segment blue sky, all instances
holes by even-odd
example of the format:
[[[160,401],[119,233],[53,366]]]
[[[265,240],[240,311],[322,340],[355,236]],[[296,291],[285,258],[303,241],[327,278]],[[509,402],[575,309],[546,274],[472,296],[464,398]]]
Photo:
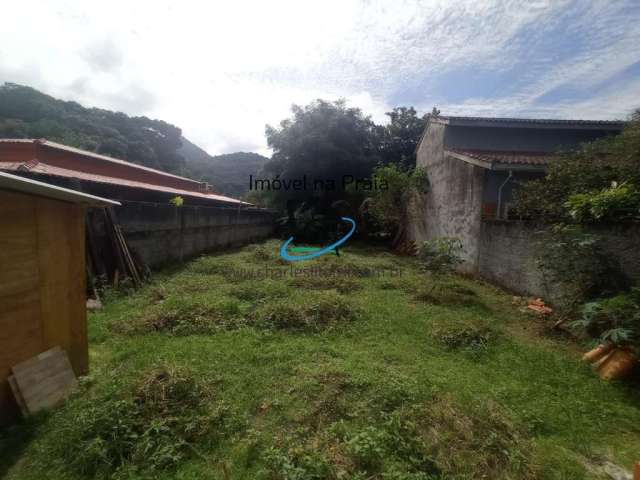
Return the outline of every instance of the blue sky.
[[[268,153],[264,136],[264,124],[275,124],[288,115],[291,103],[304,104],[316,98],[346,98],[351,105],[358,106],[380,123],[385,121],[384,113],[395,106],[412,105],[424,113],[436,105],[444,114],[557,118],[623,119],[640,104],[640,1],[490,0],[367,1],[349,0],[315,2],[296,0],[204,2],[184,0],[179,2],[114,0],[110,2],[24,0],[3,6],[3,28],[0,32],[0,80],[28,84],[63,99],[72,99],[85,104],[164,119],[181,127],[186,136],[214,154],[241,150]]]

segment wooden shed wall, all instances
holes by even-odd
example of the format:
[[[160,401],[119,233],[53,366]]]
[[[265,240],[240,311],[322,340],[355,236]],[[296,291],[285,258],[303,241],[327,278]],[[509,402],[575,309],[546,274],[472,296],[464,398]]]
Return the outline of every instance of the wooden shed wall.
[[[77,375],[86,373],[88,369],[88,350],[86,324],[84,228],[84,208],[78,205],[19,193],[0,190],[0,423],[4,423],[18,412],[7,379],[12,366],[56,345],[66,350]]]

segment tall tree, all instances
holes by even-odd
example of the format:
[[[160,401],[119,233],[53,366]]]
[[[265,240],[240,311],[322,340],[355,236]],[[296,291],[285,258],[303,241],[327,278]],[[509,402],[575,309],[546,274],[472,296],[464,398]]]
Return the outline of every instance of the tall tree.
[[[334,182],[337,188],[333,190],[325,190],[308,187],[305,191],[275,192],[281,206],[285,200],[310,201],[325,207],[335,200],[346,197],[341,187],[344,176],[369,177],[375,164],[379,161],[377,138],[377,129],[374,123],[357,108],[348,108],[344,100],[330,102],[319,99],[304,107],[295,105],[292,108],[292,117],[281,121],[278,127],[266,126],[267,143],[273,151],[272,159],[265,165],[265,174],[273,176],[278,175],[280,180],[290,181],[306,177],[310,181]]]
[[[395,163],[407,168],[415,168],[416,158],[415,152],[417,145],[427,122],[428,115],[419,116],[416,110],[412,107],[396,107],[390,112],[386,113],[390,120],[388,124],[378,130],[380,138],[380,152],[384,163]]]

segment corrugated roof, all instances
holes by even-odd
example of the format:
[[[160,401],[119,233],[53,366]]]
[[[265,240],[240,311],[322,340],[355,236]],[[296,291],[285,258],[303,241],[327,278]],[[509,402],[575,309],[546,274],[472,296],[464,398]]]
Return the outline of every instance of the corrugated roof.
[[[551,162],[554,157],[553,152],[531,152],[509,151],[499,151],[479,150],[450,148],[445,150],[445,153],[465,161],[476,164],[484,168],[494,169],[500,166],[512,166],[531,167],[536,170],[545,167]]]
[[[39,196],[89,206],[99,206],[120,205],[119,202],[95,196],[34,180],[6,173],[0,171],[0,188]]]
[[[438,116],[430,118],[430,121],[451,125],[468,126],[490,126],[505,127],[562,128],[620,130],[624,127],[626,122],[617,120],[597,120],[575,119],[558,119],[495,117],[459,116]]]
[[[49,141],[45,139],[0,139],[1,143],[33,143],[57,150],[73,153],[87,157],[99,159],[113,164],[126,166],[131,169],[149,172],[170,178],[178,179],[191,182],[196,186],[202,183],[201,182],[191,179],[162,171],[141,165],[88,151],[58,143]]]
[[[15,162],[4,162],[0,163],[0,169],[11,171],[26,171],[41,174],[101,183],[106,184],[137,188],[159,192],[169,193],[175,195],[239,204],[249,204],[233,198],[211,193],[204,193],[174,188],[125,179],[67,169],[61,167],[49,165],[38,161],[31,161],[27,163]]]
[[[240,200],[204,190],[205,183],[125,161],[45,140],[21,139],[0,139],[0,143],[28,144],[28,143],[89,158],[94,158],[112,165],[117,165],[126,168],[125,172],[131,172],[130,178],[122,178],[121,170],[113,175],[104,175],[105,171],[98,173],[86,171],[48,163],[43,159],[34,158],[24,162],[3,161],[0,157],[0,170],[13,171],[27,171],[40,174],[81,180],[113,185],[137,188],[176,195],[227,203],[247,205],[251,204]],[[154,174],[154,183],[135,178],[135,172],[140,172],[142,177],[145,171]],[[165,185],[162,179],[169,183],[179,180],[178,185]],[[91,166],[87,164],[86,169],[91,171]]]

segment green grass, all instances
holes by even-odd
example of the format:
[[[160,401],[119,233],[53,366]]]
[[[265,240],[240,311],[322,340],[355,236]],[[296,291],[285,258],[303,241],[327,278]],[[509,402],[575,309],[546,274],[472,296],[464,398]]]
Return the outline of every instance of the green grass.
[[[359,277],[314,277],[281,275],[290,268],[277,259],[278,242],[268,242],[227,253],[205,256],[184,265],[155,275],[152,283],[128,296],[112,295],[102,311],[89,316],[91,373],[65,406],[0,433],[0,474],[12,479],[137,478],[224,479],[332,479],[539,478],[556,479],[597,478],[591,468],[606,460],[628,468],[640,457],[640,395],[631,386],[605,383],[579,361],[578,349],[567,341],[539,334],[539,320],[512,307],[510,296],[488,285],[463,278],[447,278],[431,289],[431,280],[419,272],[413,260],[370,247],[351,246],[340,252],[294,266],[358,269]],[[389,269],[383,278],[365,269]],[[250,276],[257,270],[271,279]],[[401,270],[401,275],[389,275],[390,269]]]

